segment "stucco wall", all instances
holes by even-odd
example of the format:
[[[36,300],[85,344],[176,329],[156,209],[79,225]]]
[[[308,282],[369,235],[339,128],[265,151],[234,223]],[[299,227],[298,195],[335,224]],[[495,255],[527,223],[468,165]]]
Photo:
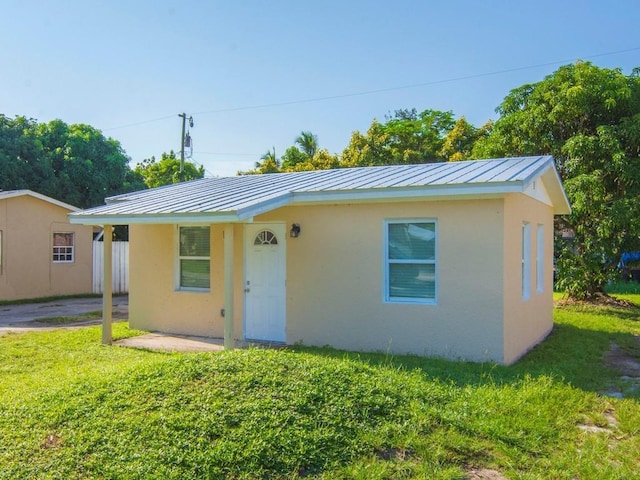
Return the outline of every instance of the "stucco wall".
[[[175,286],[177,237],[175,225],[131,225],[129,230],[130,248],[129,299],[130,323],[132,327],[145,330],[213,337],[222,337],[224,333],[224,320],[220,312],[224,305],[223,226],[212,224],[210,237],[211,245],[211,287],[209,292],[178,291]],[[234,249],[236,253],[234,281],[236,285],[234,324],[235,338],[242,338],[242,243],[242,227],[238,224],[234,229]]]
[[[308,345],[325,345],[354,350],[408,353],[510,363],[547,334],[551,327],[551,292],[552,212],[550,207],[521,195],[510,195],[503,199],[377,204],[325,205],[287,207],[256,217],[255,222],[285,222],[288,230],[292,223],[299,223],[303,231],[299,237],[286,239],[286,289],[287,344],[301,342]],[[132,327],[155,331],[222,337],[224,321],[219,312],[224,306],[223,225],[211,225],[211,291],[203,293],[175,291],[176,225],[130,225],[130,319]],[[384,277],[384,220],[403,219],[437,219],[437,302],[434,306],[385,303],[383,299]],[[544,295],[535,293],[535,251],[532,255],[532,297],[524,303],[521,296],[521,228],[523,220],[531,222],[532,245],[535,246],[535,225],[544,223],[546,231],[547,273]],[[243,297],[243,225],[234,225],[235,338],[242,339]]]
[[[0,228],[3,232],[3,263],[0,275],[0,300],[7,300],[87,293],[91,293],[92,285],[92,246],[93,230],[91,226],[71,225],[67,219],[68,210],[48,202],[26,195],[0,199]],[[52,263],[52,238],[54,232],[75,232],[75,242],[74,263]]]
[[[256,218],[261,221],[280,220],[301,225],[301,236],[287,241],[287,342],[314,345],[330,345],[345,349],[443,356],[453,358],[502,361],[503,289],[502,273],[503,215],[502,199],[492,200],[326,206],[304,206],[284,208]],[[437,305],[390,304],[383,301],[384,271],[383,267],[384,219],[418,218],[437,219],[438,225]]]
[[[551,206],[523,195],[510,194],[505,197],[504,278],[504,309],[505,313],[504,330],[504,363],[509,364],[514,362],[528,350],[548,335],[553,325],[553,211]],[[531,265],[529,278],[530,288],[530,297],[524,300],[522,293],[522,227],[525,222],[530,223],[529,238]],[[543,225],[544,233],[543,289],[537,292],[537,225]]]

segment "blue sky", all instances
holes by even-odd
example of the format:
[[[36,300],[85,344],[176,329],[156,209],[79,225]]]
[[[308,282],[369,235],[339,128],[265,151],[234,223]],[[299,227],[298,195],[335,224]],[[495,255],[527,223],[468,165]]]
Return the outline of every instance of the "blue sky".
[[[69,123],[87,123],[120,142],[134,164],[180,146],[181,111],[193,116],[194,161],[204,165],[208,175],[231,175],[250,168],[266,150],[274,147],[279,157],[303,129],[318,134],[320,145],[337,154],[343,150],[354,130],[366,131],[373,119],[402,108],[450,110],[478,126],[496,117],[494,110],[511,89],[542,79],[563,64],[583,58],[603,67],[619,67],[627,74],[640,63],[640,3],[636,0],[584,1],[381,1],[177,1],[0,0],[0,112],[8,116],[23,115],[45,122],[57,118]]]

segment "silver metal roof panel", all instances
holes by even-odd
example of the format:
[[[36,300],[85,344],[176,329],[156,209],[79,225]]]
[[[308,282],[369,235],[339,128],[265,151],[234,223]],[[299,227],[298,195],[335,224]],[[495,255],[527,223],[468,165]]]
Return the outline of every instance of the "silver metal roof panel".
[[[475,186],[482,187],[483,192],[496,188],[504,192],[513,191],[512,187],[505,189],[507,184],[523,186],[550,168],[555,169],[553,158],[549,156],[540,156],[426,164],[367,167],[202,179],[136,192],[114,196],[106,199],[106,205],[71,214],[73,223],[83,223],[82,218],[93,218],[96,222],[102,217],[125,217],[129,220],[147,215],[169,220],[187,215],[206,215],[240,221],[249,216],[282,206],[299,198],[344,198],[348,194],[354,199],[360,197],[370,199],[379,194],[385,198],[393,198],[397,191],[398,198],[407,198],[414,191],[416,196],[425,196],[431,187],[446,195],[447,188],[452,192],[470,191]]]

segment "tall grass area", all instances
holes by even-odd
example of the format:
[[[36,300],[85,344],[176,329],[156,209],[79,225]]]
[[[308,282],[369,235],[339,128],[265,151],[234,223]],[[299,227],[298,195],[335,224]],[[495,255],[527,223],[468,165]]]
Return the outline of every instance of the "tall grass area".
[[[618,374],[606,368],[602,358],[612,342],[629,347],[640,332],[640,309],[570,306],[555,309],[556,327],[548,339],[512,367],[376,354],[354,354],[335,350],[300,347],[278,350],[254,349],[202,354],[170,354],[99,345],[99,326],[78,330],[3,335],[0,340],[0,479],[207,479],[464,479],[472,468],[490,468],[510,479],[607,479],[637,478],[640,470],[640,407],[637,393],[620,401],[598,393],[611,387],[624,388]],[[123,324],[113,325],[116,337],[137,335]],[[602,427],[602,432],[586,432],[580,425]],[[625,298],[640,304],[640,295],[629,295]]]

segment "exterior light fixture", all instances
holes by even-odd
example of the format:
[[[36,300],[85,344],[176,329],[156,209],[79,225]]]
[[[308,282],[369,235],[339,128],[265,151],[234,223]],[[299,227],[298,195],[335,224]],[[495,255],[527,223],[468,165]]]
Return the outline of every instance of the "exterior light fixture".
[[[290,236],[294,238],[298,237],[300,235],[301,231],[300,225],[295,223],[294,223],[291,228],[290,232]]]

